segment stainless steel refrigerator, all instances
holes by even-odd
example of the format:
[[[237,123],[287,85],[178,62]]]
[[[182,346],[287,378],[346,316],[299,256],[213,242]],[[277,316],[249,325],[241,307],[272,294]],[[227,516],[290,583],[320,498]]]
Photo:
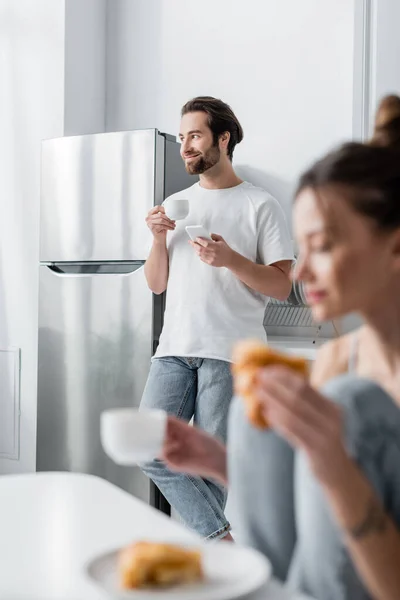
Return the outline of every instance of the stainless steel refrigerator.
[[[96,474],[147,501],[149,497],[149,481],[137,468],[116,466],[102,451],[99,434],[99,421],[102,410],[114,407],[138,407],[146,380],[151,358],[157,344],[162,322],[163,298],[153,296],[146,285],[143,266],[151,243],[151,235],[145,224],[145,217],[153,205],[161,203],[166,197],[195,183],[186,173],[175,138],[153,129],[60,138],[42,141],[41,199],[38,400],[37,435],[37,470],[60,470]]]

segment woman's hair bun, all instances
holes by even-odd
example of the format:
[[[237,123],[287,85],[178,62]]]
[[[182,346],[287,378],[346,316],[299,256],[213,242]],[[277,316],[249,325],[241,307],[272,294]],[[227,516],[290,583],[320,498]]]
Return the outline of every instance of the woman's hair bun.
[[[372,138],[369,143],[369,145],[377,147],[394,147],[400,149],[400,97],[396,95],[388,95],[382,99],[378,107],[375,118],[374,131]]]

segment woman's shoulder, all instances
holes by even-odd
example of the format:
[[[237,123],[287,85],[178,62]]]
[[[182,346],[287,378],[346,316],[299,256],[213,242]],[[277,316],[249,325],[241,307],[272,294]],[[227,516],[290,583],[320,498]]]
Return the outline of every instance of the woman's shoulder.
[[[348,371],[351,358],[357,333],[353,331],[354,332],[341,336],[326,343],[320,348],[313,366],[311,376],[311,382],[313,386],[320,387],[330,379]]]

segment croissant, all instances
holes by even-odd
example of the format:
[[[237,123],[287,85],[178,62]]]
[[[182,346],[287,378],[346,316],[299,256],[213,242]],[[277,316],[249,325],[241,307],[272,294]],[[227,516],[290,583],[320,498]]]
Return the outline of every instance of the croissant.
[[[203,579],[203,574],[201,554],[198,550],[190,550],[173,545],[142,541],[133,544],[121,550],[119,557],[119,568],[121,587],[125,589],[136,589],[150,587],[162,587],[199,581]]]
[[[282,365],[294,370],[304,376],[308,376],[308,364],[306,359],[295,357],[273,350],[265,344],[256,340],[246,340],[237,343],[234,348],[232,358],[233,362],[232,369],[235,393],[243,398],[245,404],[247,416],[249,420],[256,428],[265,429],[269,427],[268,421],[262,409],[262,406],[255,393],[255,389],[257,377],[260,368],[273,365]]]

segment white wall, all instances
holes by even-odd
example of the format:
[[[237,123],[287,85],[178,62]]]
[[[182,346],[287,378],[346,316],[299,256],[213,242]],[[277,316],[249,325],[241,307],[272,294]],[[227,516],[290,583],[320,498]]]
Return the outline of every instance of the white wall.
[[[354,3],[350,0],[219,0],[202,0],[201,4],[178,0],[111,0],[108,4],[107,130],[155,127],[173,133],[178,132],[180,107],[190,97],[200,94],[215,95],[230,103],[244,126],[245,139],[235,152],[235,164],[240,174],[274,193],[290,212],[291,194],[297,175],[309,162],[335,143],[352,136],[354,9]]]
[[[65,62],[64,135],[75,135],[101,132],[105,131],[105,110],[106,90],[105,86],[106,72],[105,66],[106,46],[106,0],[65,0]]]
[[[21,348],[21,414],[20,461],[0,460],[0,472],[34,471],[35,467],[36,435],[37,335],[38,291],[37,270],[38,266],[40,170],[40,139],[62,135],[63,130],[64,58],[64,4],[53,0],[0,0],[0,79],[1,83],[0,102],[0,347],[16,346]]]
[[[375,0],[372,4],[371,45],[371,116],[372,118],[377,103],[383,95],[390,93],[395,93],[400,94],[400,35],[399,31],[400,17],[400,0]]]
[[[400,11],[400,0],[355,0],[355,37],[354,94],[354,134],[356,138],[367,139],[371,134],[373,130],[374,117],[377,105],[384,95],[392,93],[400,94],[400,38],[399,33]]]
[[[41,139],[105,130],[105,104],[106,0],[0,0],[0,303],[0,348],[16,347],[21,349],[20,422],[20,460],[1,459],[1,442],[0,447],[0,473],[35,471],[36,464],[37,356],[40,175]],[[4,400],[10,385],[8,381],[0,381],[0,437],[3,425],[8,430],[12,415],[4,409]]]

